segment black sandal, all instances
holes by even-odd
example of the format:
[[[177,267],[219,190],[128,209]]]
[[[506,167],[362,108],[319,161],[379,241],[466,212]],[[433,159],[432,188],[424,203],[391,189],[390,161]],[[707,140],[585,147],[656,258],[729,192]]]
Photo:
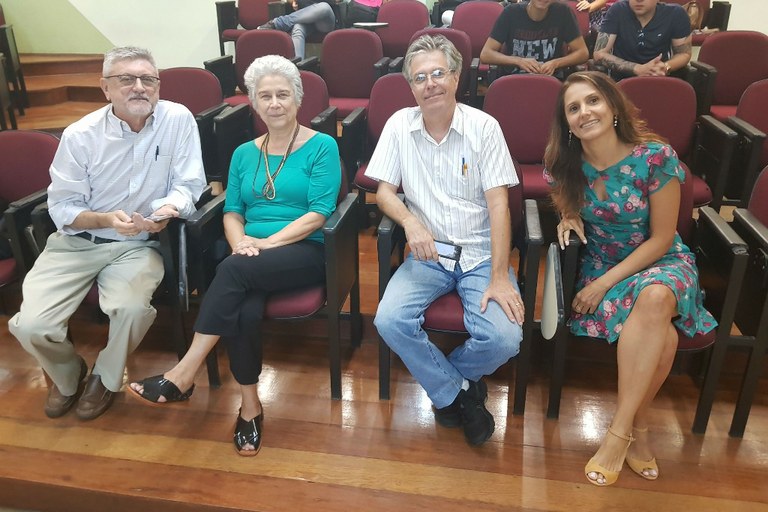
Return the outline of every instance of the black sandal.
[[[239,455],[248,457],[257,455],[260,450],[262,443],[262,434],[264,413],[262,411],[259,415],[248,421],[244,420],[241,416],[239,411],[235,427],[233,438],[234,445],[236,450]],[[244,446],[248,444],[254,446],[255,450],[245,450]]]
[[[177,386],[162,375],[149,377],[137,382],[143,386],[143,390],[141,393],[135,390],[129,384],[128,388],[133,394],[150,402],[161,405],[166,403],[186,401],[192,395],[195,386],[194,384],[185,392],[181,392]],[[166,402],[158,402],[161,396],[165,398]]]

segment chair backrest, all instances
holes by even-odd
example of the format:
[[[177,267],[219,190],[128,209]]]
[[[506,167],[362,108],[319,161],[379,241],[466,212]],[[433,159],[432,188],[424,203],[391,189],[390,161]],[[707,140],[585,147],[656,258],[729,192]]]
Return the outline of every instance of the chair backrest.
[[[533,164],[543,162],[544,153],[549,136],[550,129],[554,116],[557,99],[562,83],[552,76],[519,74],[502,77],[492,82],[486,94],[483,110],[498,120],[512,157],[522,164]]]
[[[462,57],[462,67],[460,71],[459,83],[456,95],[458,99],[462,99],[468,90],[469,82],[469,73],[472,57],[472,46],[468,35],[462,31],[451,28],[425,28],[415,33],[411,39],[411,43],[423,35],[432,35],[430,36],[442,35],[452,42]]]
[[[764,226],[768,226],[768,165],[761,172],[755,183],[748,205],[748,209]]]
[[[698,60],[711,65],[717,69],[712,104],[717,105],[737,105],[746,88],[751,84],[762,79],[768,78],[768,35],[753,31],[727,31],[712,34],[705,39],[698,56]]]
[[[590,28],[589,11],[585,9],[585,10],[577,10],[578,0],[559,0],[562,2],[567,4],[570,8],[576,20],[581,35],[586,39],[590,33]]]
[[[742,96],[737,107],[736,116],[749,123],[764,133],[768,133],[768,79],[764,79],[749,85]],[[763,144],[762,154],[760,162],[760,167],[768,165],[768,138]]]
[[[238,0],[238,22],[246,29],[255,29],[259,26],[269,21],[269,0]]]
[[[289,59],[293,59],[295,55],[295,51],[291,37],[285,32],[274,30],[250,30],[239,37],[235,44],[235,74],[237,83],[240,91],[247,92],[244,81],[244,74],[248,67],[256,58],[268,55],[280,55]]]
[[[391,0],[380,7],[377,17],[377,22],[387,22],[389,26],[375,30],[382,40],[384,56],[392,58],[404,56],[412,36],[417,31],[429,25],[429,13],[426,6],[418,0]]]
[[[0,132],[0,164],[0,200],[10,203],[40,190],[47,188],[50,183],[50,166],[59,144],[59,139],[49,133],[37,131],[21,131],[11,130]]]
[[[696,95],[694,89],[688,82],[672,77],[630,77],[619,82],[619,86],[630,100],[640,111],[640,115],[647,123],[649,129],[665,138],[681,158],[685,159],[692,148],[696,122]]]
[[[15,81],[21,65],[12,25],[6,24],[0,26],[0,52],[6,55],[6,69],[7,79],[11,81]]]
[[[334,97],[353,98],[368,98],[376,78],[374,66],[383,56],[382,40],[374,33],[368,30],[351,28],[332,31],[327,34],[323,42],[321,59],[322,67],[322,73],[330,95]]]
[[[311,126],[311,120],[321,112],[329,107],[329,92],[324,80],[317,74],[308,71],[300,70],[304,94],[302,102],[297,114],[297,118],[299,123],[304,126]],[[251,114],[254,121],[256,135],[264,134],[267,130],[266,126],[251,106]]]
[[[492,29],[497,19],[503,10],[503,6],[499,2],[492,0],[475,0],[460,4],[456,9],[451,24],[452,28],[463,31],[469,36],[472,47],[472,57],[479,57],[482,49],[489,36]]]
[[[161,70],[158,74],[161,80],[160,93],[160,98],[182,104],[188,108],[195,115],[222,103],[223,99],[220,83],[214,74],[205,69],[188,67],[178,67]]]
[[[400,109],[417,105],[409,84],[401,73],[392,73],[378,79],[372,88],[367,115],[367,132],[368,147],[372,150],[377,143],[387,121],[394,113]]]

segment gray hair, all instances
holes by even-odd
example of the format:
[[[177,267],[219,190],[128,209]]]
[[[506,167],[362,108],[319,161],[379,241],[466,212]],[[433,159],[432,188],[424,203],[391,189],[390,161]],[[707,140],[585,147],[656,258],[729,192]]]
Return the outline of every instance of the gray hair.
[[[257,91],[260,80],[266,76],[275,75],[280,76],[286,79],[292,87],[297,107],[301,105],[304,92],[300,73],[296,65],[292,62],[284,57],[277,55],[268,55],[255,59],[249,66],[244,75],[244,81],[247,88],[250,102],[255,105],[256,99]]]
[[[105,53],[103,65],[102,76],[108,76],[116,62],[127,60],[131,61],[136,60],[144,60],[150,63],[157,73],[157,67],[154,59],[151,53],[147,49],[136,47],[127,46],[125,47],[117,47],[112,49]]]
[[[404,58],[403,73],[410,84],[411,78],[410,67],[415,57],[420,54],[436,51],[443,53],[446,59],[449,69],[453,71],[460,71],[462,64],[462,56],[450,40],[442,35],[423,35],[413,42],[409,47]]]

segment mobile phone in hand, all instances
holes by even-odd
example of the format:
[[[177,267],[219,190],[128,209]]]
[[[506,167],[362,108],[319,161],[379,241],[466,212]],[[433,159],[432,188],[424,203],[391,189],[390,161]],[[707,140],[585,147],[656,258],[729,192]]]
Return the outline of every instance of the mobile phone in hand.
[[[157,215],[153,215],[155,214],[148,216],[147,219],[152,221],[155,222],[159,222],[173,217],[174,216],[169,214]]]
[[[435,240],[434,242],[439,256],[456,261],[459,261],[462,249],[461,246],[456,245],[450,242],[441,241]]]

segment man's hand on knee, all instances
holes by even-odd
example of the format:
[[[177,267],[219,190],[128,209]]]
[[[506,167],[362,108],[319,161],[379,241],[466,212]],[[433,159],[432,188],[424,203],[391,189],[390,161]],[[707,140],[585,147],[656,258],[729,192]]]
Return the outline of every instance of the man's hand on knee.
[[[492,280],[481,300],[481,313],[484,313],[490,300],[497,302],[510,320],[521,325],[523,324],[525,312],[522,298],[511,282],[507,279]]]

